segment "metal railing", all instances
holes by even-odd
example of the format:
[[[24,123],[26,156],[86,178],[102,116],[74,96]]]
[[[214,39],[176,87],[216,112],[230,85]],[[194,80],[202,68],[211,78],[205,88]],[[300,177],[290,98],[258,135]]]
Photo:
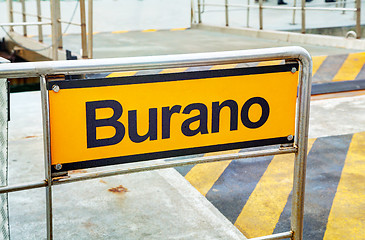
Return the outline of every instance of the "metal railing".
[[[93,8],[92,0],[88,0],[88,33],[86,27],[86,11],[85,0],[79,0],[80,8],[80,23],[74,22],[72,20],[66,21],[61,19],[61,15],[60,0],[50,0],[50,17],[42,16],[41,0],[36,0],[36,14],[26,12],[25,0],[20,0],[21,6],[21,11],[15,11],[13,7],[13,0],[7,0],[8,12],[8,23],[0,23],[0,28],[9,27],[10,33],[14,31],[15,26],[23,26],[23,36],[27,37],[28,34],[27,27],[32,26],[38,26],[38,40],[40,43],[44,43],[43,34],[43,26],[47,25],[51,25],[51,32],[52,44],[48,47],[52,49],[52,60],[58,60],[58,49],[63,49],[63,42],[62,23],[70,25],[80,26],[81,47],[82,53],[82,58],[92,58],[93,54],[92,50],[93,40],[93,30],[92,25],[93,11],[92,6]],[[18,14],[22,15],[22,22],[14,22],[14,14]],[[38,18],[36,22],[27,22],[27,16]]]
[[[0,78],[40,77],[42,102],[45,161],[45,179],[36,182],[4,187],[0,187],[0,194],[44,187],[46,188],[47,234],[47,239],[53,239],[52,192],[52,186],[68,183],[103,177],[161,169],[200,163],[212,162],[280,154],[295,153],[295,159],[293,189],[291,224],[291,231],[258,238],[255,239],[276,239],[291,238],[295,240],[301,240],[303,233],[303,224],[305,180],[307,149],[310,97],[311,93],[312,60],[308,52],[300,47],[284,47],[265,49],[207,53],[125,58],[84,60],[76,61],[40,62],[0,64]],[[96,73],[116,71],[133,71],[166,68],[204,66],[211,65],[256,62],[257,61],[285,60],[290,62],[297,61],[300,65],[297,111],[295,123],[296,127],[294,145],[264,150],[253,150],[241,153],[185,159],[171,160],[165,162],[153,163],[148,166],[130,168],[126,167],[114,170],[104,170],[65,178],[52,176],[51,171],[49,106],[48,91],[46,87],[48,75],[59,74],[75,74]]]
[[[247,0],[247,4],[229,4],[228,0],[224,0],[224,3],[220,4],[212,4],[208,3],[204,0],[197,0],[198,14],[198,23],[202,23],[202,10],[207,6],[224,7],[225,17],[225,26],[229,26],[229,7],[240,8],[246,8],[247,10],[246,14],[247,14],[246,26],[249,27],[249,23],[250,9],[258,9],[259,13],[259,29],[262,30],[263,28],[263,9],[289,10],[293,10],[293,17],[292,24],[295,24],[295,15],[297,10],[301,12],[301,33],[305,34],[306,30],[306,11],[341,11],[343,14],[345,11],[354,12],[355,14],[355,22],[356,28],[357,38],[361,38],[361,0],[355,0],[355,8],[346,8],[346,0],[342,0],[338,3],[337,3],[335,8],[331,7],[306,7],[306,0],[301,0],[301,6],[296,7],[296,0],[294,0],[294,6],[266,6],[263,4],[263,0],[258,0],[258,5],[250,4],[250,0]]]

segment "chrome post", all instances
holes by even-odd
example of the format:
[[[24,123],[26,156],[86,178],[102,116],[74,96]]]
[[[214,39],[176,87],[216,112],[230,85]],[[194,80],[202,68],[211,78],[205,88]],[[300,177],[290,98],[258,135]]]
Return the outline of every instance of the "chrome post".
[[[302,0],[301,10],[302,14],[302,18],[301,25],[302,23],[301,33],[304,34],[305,34],[306,30],[305,29],[306,25],[305,27],[305,7],[306,1],[304,0]]]
[[[39,0],[37,0],[37,18],[38,22],[42,22],[41,9],[41,1]],[[43,34],[42,27],[43,29],[42,25],[39,25],[38,28],[38,36],[39,42],[43,42]]]
[[[259,29],[262,30],[263,28],[263,0],[259,0]]]
[[[250,0],[247,0],[247,15],[246,26],[248,29],[249,25],[249,21],[250,9],[250,5],[249,7],[250,3]]]
[[[198,0],[198,23],[200,24],[202,22],[201,19],[201,0]]]
[[[45,169],[46,193],[46,201],[47,235],[47,240],[53,240],[53,226],[52,195],[52,185],[51,166],[50,137],[49,106],[49,100],[47,88],[47,83],[46,78],[43,74],[40,78],[41,95],[42,103],[42,108],[43,130],[44,153]]]
[[[356,28],[357,38],[360,39],[361,37],[361,0],[356,0]]]
[[[22,17],[22,20],[25,24],[26,21],[26,13],[25,0],[21,0]],[[25,25],[23,27],[23,36],[27,36],[27,26]]]
[[[293,12],[292,25],[293,25],[297,24],[295,22],[296,9],[296,5],[297,1],[295,0],[294,0],[293,5]]]
[[[13,23],[14,22],[13,9],[13,4],[12,0],[7,0],[8,12],[8,18],[10,23]],[[10,31],[14,31],[13,27],[10,27]]]
[[[312,61],[308,52],[306,55],[302,55],[299,60],[301,65],[300,68],[303,70],[299,73],[298,100],[297,115],[296,124],[295,143],[298,150],[295,154],[294,174],[293,185],[292,209],[291,218],[291,229],[293,233],[293,240],[303,240],[303,228],[304,206],[305,184],[307,152],[309,121],[310,100],[311,94]]]
[[[57,30],[57,37],[58,44],[57,48],[59,49],[63,49],[62,29],[61,18],[61,11],[60,0],[55,0],[55,11],[56,17],[54,17],[58,20],[56,20]]]
[[[88,57],[87,49],[88,51],[87,44],[86,27],[86,13],[85,0],[80,0],[80,12],[81,30],[81,37],[82,57],[83,59],[87,59]]]
[[[93,58],[93,0],[88,0],[88,58],[91,59]]]
[[[57,5],[55,2],[58,0],[50,0],[51,21],[52,25],[52,56],[53,60],[58,60],[58,38],[59,40],[58,31],[58,27],[57,25],[59,24],[56,13],[57,11]]]
[[[228,26],[229,26],[229,20],[228,5],[228,0],[225,0],[225,25]]]

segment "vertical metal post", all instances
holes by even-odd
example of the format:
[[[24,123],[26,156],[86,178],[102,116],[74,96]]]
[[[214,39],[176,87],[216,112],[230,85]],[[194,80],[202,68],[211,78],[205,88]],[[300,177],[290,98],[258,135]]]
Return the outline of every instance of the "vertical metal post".
[[[263,7],[262,9],[263,4],[263,0],[259,0],[259,29],[262,30],[263,28]]]
[[[26,11],[25,4],[25,0],[21,0],[22,17],[22,21],[25,22],[26,22]],[[26,36],[27,36],[27,26],[24,25],[23,28],[23,35]]]
[[[247,0],[247,15],[246,26],[248,29],[249,25],[249,21],[250,9],[250,5],[249,7],[250,3],[250,0]]]
[[[61,19],[61,13],[60,0],[55,0],[55,11],[57,22],[57,27],[58,45],[58,49],[62,49],[63,48],[62,31],[62,25],[60,21]]]
[[[9,85],[7,79],[0,79],[0,186],[4,187],[8,185],[8,131],[9,109],[9,101],[10,101],[8,93],[9,93]],[[8,200],[8,195],[8,193],[0,194],[0,239],[6,240],[10,239],[9,223]],[[0,57],[0,63],[9,63],[10,61],[6,59]]]
[[[360,39],[361,37],[361,0],[356,0],[356,28],[357,38]]]
[[[86,28],[86,23],[85,0],[80,0],[80,12],[81,30],[81,36],[82,54],[82,58],[84,59],[88,58],[87,49],[87,45]]]
[[[46,77],[42,75],[40,78],[41,95],[42,101],[42,107],[43,129],[44,152],[45,168],[45,177],[47,182],[46,191],[46,206],[47,228],[47,240],[53,240],[53,221],[52,198],[52,188],[51,165],[50,142],[50,137],[49,104],[49,99],[48,95]]]
[[[12,0],[7,0],[8,11],[8,15],[9,23],[13,23],[14,22],[13,11],[13,4]],[[13,27],[10,27],[10,31],[14,31]]]
[[[58,44],[59,40],[58,31],[58,26],[56,26],[60,23],[58,21],[56,11],[57,13],[57,5],[55,2],[58,0],[50,0],[51,21],[52,27],[52,54],[53,60],[58,60]]]
[[[291,228],[293,232],[293,240],[303,240],[303,226],[304,206],[305,184],[307,154],[309,116],[311,89],[312,63],[311,59],[306,59],[306,63],[302,61],[300,67],[302,70],[299,75],[300,81],[299,80],[298,105],[298,113],[296,123],[297,126],[295,136],[295,143],[298,149],[295,155],[294,175],[293,186],[292,211],[291,222]]]
[[[298,1],[294,0],[293,5],[294,9],[293,7],[293,12],[292,25],[295,25],[295,21],[296,9],[295,8],[297,4],[295,3]]]
[[[228,26],[229,26],[229,19],[228,4],[228,0],[225,0],[225,25]]]
[[[88,58],[91,59],[93,58],[93,0],[88,0]]]
[[[201,19],[201,0],[198,0],[198,23],[200,24],[202,22]]]
[[[38,22],[41,22],[42,21],[41,10],[41,1],[39,0],[37,0],[37,18]],[[38,36],[39,42],[43,42],[43,36],[42,25],[39,25],[38,28]]]
[[[304,29],[306,28],[305,24],[306,26],[305,21],[305,8],[306,0],[302,0],[301,9],[302,14],[302,18],[301,25],[302,23],[301,33],[304,34],[305,34],[306,30]]]

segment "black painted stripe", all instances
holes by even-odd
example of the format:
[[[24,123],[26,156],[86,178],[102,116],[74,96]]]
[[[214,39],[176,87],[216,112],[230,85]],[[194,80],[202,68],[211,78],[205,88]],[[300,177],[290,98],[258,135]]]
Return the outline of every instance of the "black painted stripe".
[[[315,141],[309,154],[307,162],[307,170],[304,221],[304,239],[319,240],[323,239],[327,223],[333,200],[335,196],[350,143],[351,143],[352,135],[343,135],[341,136],[335,136],[320,138]],[[290,224],[291,204],[292,194],[291,194],[276,226],[274,233],[277,233],[290,230]]]
[[[83,161],[72,163],[68,163],[62,164],[62,169],[58,170],[55,169],[54,165],[52,165],[52,172],[61,172],[79,169],[91,168],[105,166],[128,163],[150,160],[181,156],[211,152],[223,151],[228,150],[244,148],[248,148],[258,146],[262,146],[280,144],[293,143],[294,140],[289,141],[286,137],[280,137],[274,138],[232,143],[215,145],[200,147],[181,149],[166,151],[133,155],[99,159]]]
[[[242,209],[246,203],[250,195],[253,191],[273,158],[273,156],[266,156],[264,157],[252,158],[240,160],[233,160],[225,170],[207,194],[206,197],[224,216],[234,224]]]
[[[313,82],[330,82],[335,76],[347,58],[349,54],[346,54],[342,55],[336,55],[328,56],[323,62],[313,77]]]
[[[238,68],[218,70],[200,71],[164,74],[146,75],[137,76],[119,77],[96,79],[71,80],[53,81],[48,82],[47,86],[49,91],[55,83],[62,89],[82,88],[107,86],[126,85],[148,83],[178,81],[200,79],[221,77],[236,76],[250,75],[257,74],[274,73],[283,72],[289,72],[293,67],[298,68],[298,64],[285,64],[287,65],[265,66],[261,67],[243,68]]]

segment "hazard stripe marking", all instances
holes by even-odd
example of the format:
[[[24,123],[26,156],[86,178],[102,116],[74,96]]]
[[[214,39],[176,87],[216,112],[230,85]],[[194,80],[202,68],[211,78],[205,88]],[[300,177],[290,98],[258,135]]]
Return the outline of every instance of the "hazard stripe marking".
[[[334,75],[333,81],[337,81],[354,80],[357,76],[364,65],[365,59],[365,53],[361,52],[362,53],[357,53],[349,54],[347,58],[335,76]]]
[[[341,177],[332,206],[327,225],[327,229],[324,238],[325,240],[336,239],[365,239],[365,133],[358,133],[354,135],[351,143],[349,149],[343,169]]]
[[[264,156],[266,157],[252,158],[232,161],[209,191],[206,197],[228,220],[234,223],[242,210],[252,192],[256,186],[257,183],[260,179],[273,158],[273,156]]]
[[[341,176],[341,172],[345,161],[347,152],[351,141],[352,135],[343,135],[341,136],[335,136],[319,138],[315,141],[310,152],[309,153],[307,161],[307,168],[304,217],[304,239],[318,240],[322,240],[325,232],[327,221],[333,200],[335,196],[337,186]],[[277,233],[290,230],[291,199],[292,193],[281,215],[278,223],[275,229],[274,233]]]
[[[336,74],[347,58],[348,54],[344,55],[337,55],[329,56],[325,59],[316,72],[313,77],[313,81],[316,82],[328,82],[332,81],[332,80]]]
[[[323,62],[327,57],[328,56],[315,56],[312,58],[313,62],[312,74],[314,75],[317,71]]]
[[[279,155],[275,156],[269,165],[264,174],[258,183],[255,189],[252,193],[237,219],[235,225],[241,232],[245,232],[245,236],[250,238],[264,236],[272,234],[283,210],[287,202],[287,200],[292,190],[293,184],[294,156],[293,154],[287,154],[285,155]],[[315,140],[311,139],[308,145],[308,151],[310,150]]]
[[[232,161],[222,161],[220,162],[215,162],[195,165],[186,175],[185,178],[204,196],[205,196],[223,172]],[[240,150],[232,150],[232,151],[209,153],[205,154],[205,156],[212,156],[231,153],[238,153]]]

